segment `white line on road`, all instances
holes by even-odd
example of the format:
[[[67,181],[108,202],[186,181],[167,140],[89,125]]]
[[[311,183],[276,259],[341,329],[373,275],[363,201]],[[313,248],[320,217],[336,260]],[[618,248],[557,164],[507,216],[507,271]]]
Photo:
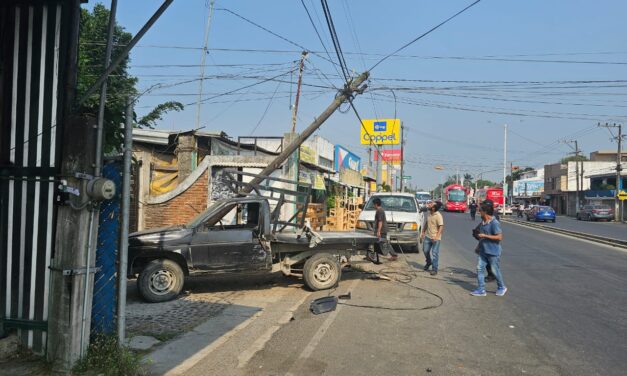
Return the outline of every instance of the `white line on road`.
[[[317,347],[325,334],[334,321],[342,307],[341,305],[338,305],[335,311],[331,312],[327,318],[323,323],[307,345],[301,353],[296,361],[289,370],[286,374],[286,376],[293,376],[299,373],[294,370],[298,365],[299,361],[305,360],[310,357]],[[355,278],[349,286],[348,291],[352,291],[360,280]]]
[[[306,293],[303,297],[282,315],[277,321],[278,325],[272,326],[262,335],[254,341],[250,347],[240,353],[238,357],[238,368],[244,368],[257,352],[258,352],[264,348],[266,343],[271,339],[274,333],[280,329],[280,325],[288,323],[291,319],[294,311],[295,311],[301,306],[311,293]]]

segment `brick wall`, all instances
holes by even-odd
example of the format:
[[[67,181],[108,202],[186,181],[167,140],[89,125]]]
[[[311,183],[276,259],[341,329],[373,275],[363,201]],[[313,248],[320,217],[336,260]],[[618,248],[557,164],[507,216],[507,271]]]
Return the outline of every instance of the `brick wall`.
[[[155,204],[147,204],[145,208],[145,228],[148,229],[172,225],[183,224],[187,222],[201,212],[205,210],[207,206],[208,182],[208,174],[206,170],[188,189],[171,199],[163,203]]]

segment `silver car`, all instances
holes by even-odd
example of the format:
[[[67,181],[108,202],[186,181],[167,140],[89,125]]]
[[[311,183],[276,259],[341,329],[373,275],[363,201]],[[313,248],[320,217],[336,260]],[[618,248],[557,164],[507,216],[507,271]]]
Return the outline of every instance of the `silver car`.
[[[607,205],[584,205],[576,215],[577,220],[586,220],[591,221],[604,220],[611,221],[614,217],[613,211],[611,207]]]

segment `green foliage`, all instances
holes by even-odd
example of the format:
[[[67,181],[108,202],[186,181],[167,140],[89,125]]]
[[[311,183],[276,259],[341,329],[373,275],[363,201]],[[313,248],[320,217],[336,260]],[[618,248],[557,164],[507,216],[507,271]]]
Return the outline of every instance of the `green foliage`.
[[[109,10],[101,4],[96,4],[91,13],[86,9],[81,9],[80,34],[80,42],[78,68],[77,97],[78,99],[93,85],[104,70],[104,65],[109,14]],[[108,87],[104,118],[104,152],[111,152],[121,145],[123,138],[123,131],[119,125],[125,122],[126,101],[129,96],[135,96],[137,92],[136,88],[137,78],[128,75],[128,65],[130,60],[127,58],[114,70],[108,80]],[[119,56],[122,48],[132,40],[132,35],[124,31],[123,27],[116,25],[113,39],[114,47],[112,51],[112,60]],[[80,108],[79,112],[97,115],[99,104],[100,90],[97,93],[89,97]]]
[[[140,119],[137,123],[140,128],[147,128],[154,129],[155,125],[158,120],[162,120],[164,114],[170,111],[180,111],[184,109],[184,105],[179,102],[173,101],[169,101],[158,105],[151,111]]]
[[[124,346],[118,346],[117,338],[114,336],[97,336],[91,343],[88,349],[87,355],[77,363],[72,371],[79,374],[96,372],[106,376],[129,376],[146,374],[141,362],[141,355],[136,353]]]
[[[104,71],[108,23],[110,11],[103,5],[99,3],[94,6],[92,13],[85,9],[81,9],[80,34],[80,43],[78,65],[77,98],[81,97],[96,81]],[[126,57],[111,74],[107,81],[107,94],[104,117],[104,142],[103,149],[106,153],[115,151],[119,149],[123,140],[123,129],[119,126],[125,123],[125,118],[127,99],[139,95],[136,86],[138,79],[128,73],[130,58]],[[166,112],[173,110],[178,111],[183,110],[183,104],[176,102],[167,102],[159,105],[145,116],[138,122],[139,126],[153,128]],[[116,24],[113,38],[112,61],[119,57],[122,50],[132,39],[132,34],[125,31],[123,27]],[[85,101],[78,110],[81,113],[92,114],[97,117],[101,92],[99,90]]]
[[[579,155],[577,156],[573,155],[573,156],[566,157],[561,159],[560,162],[560,163],[565,164],[568,162],[573,161],[586,161],[590,160],[585,156],[583,155]]]

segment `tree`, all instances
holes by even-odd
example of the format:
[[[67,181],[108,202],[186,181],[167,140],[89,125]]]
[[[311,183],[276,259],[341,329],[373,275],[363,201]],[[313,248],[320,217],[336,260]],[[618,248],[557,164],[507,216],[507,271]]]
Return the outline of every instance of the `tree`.
[[[589,160],[586,156],[582,155],[573,155],[571,156],[565,157],[560,160],[561,165],[562,164],[565,164],[571,161],[587,161]]]
[[[85,9],[81,9],[80,32],[80,42],[78,68],[77,97],[79,98],[93,85],[104,70],[104,66],[108,24],[110,12],[104,5],[99,3],[94,6],[92,13]],[[119,148],[123,139],[123,131],[119,124],[124,124],[127,101],[127,97],[136,97],[139,92],[136,88],[137,78],[130,75],[128,71],[130,60],[127,56],[111,74],[108,79],[107,94],[104,117],[104,143],[103,148],[105,152],[112,152]],[[156,121],[161,119],[165,113],[172,110],[179,111],[183,109],[183,105],[178,102],[167,102],[158,106],[137,122],[138,127],[148,127],[152,128],[156,125]],[[132,38],[132,34],[127,32],[116,23],[113,39],[112,60],[119,56],[123,47],[127,45]],[[99,91],[90,97],[79,107],[79,112],[97,115],[99,104]]]

